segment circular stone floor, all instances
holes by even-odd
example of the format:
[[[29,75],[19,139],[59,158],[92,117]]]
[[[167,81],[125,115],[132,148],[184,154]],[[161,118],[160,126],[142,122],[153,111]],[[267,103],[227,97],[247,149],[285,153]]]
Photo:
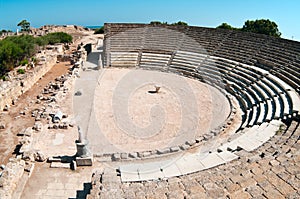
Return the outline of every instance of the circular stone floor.
[[[187,141],[192,140],[206,133],[215,128],[224,122],[230,113],[230,105],[226,97],[217,89],[201,82],[174,74],[155,71],[112,68],[114,69],[103,69],[98,80],[95,90],[93,112],[89,125],[89,129],[87,137],[90,143],[93,153],[132,152],[146,151],[181,145]],[[155,85],[160,87],[159,93],[155,93]]]

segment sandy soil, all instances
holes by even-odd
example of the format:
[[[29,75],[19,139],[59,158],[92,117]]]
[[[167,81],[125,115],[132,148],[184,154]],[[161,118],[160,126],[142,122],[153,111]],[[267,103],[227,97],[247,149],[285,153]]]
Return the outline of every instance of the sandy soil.
[[[107,140],[107,146],[102,149],[107,149],[112,145],[122,151],[130,152],[135,151],[143,151],[163,148],[183,144],[185,141],[194,139],[213,129],[224,122],[229,114],[230,110],[230,106],[226,98],[216,89],[210,86],[195,80],[172,74],[153,71],[122,69],[105,69],[99,80],[99,84],[95,89],[94,107],[96,118],[99,128],[98,135],[106,140],[98,138],[89,140],[97,152],[97,145],[102,147],[103,143]],[[162,89],[157,93],[151,93],[155,89],[154,85],[160,85]]]

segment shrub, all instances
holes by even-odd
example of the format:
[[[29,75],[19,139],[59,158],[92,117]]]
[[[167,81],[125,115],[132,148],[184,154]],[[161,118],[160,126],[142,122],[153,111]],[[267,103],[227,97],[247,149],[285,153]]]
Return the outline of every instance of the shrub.
[[[23,66],[28,65],[28,61],[29,60],[25,59],[21,61],[20,64],[21,65]]]
[[[71,43],[73,39],[72,36],[66,33],[62,32],[57,32],[53,33],[50,33],[46,35],[41,37],[39,42],[44,44],[44,43],[52,45],[58,43]]]
[[[19,64],[24,65],[28,64],[30,59],[38,50],[38,46],[44,46],[48,44],[64,43],[68,43],[72,42],[72,36],[66,33],[60,32],[51,33],[44,36],[35,38],[31,35],[11,36],[4,39],[0,41],[0,75],[1,77],[11,70],[15,67],[19,65]],[[31,61],[36,61],[35,59]]]
[[[162,25],[162,24],[166,25],[169,23],[165,22],[155,21],[151,21],[150,24],[153,25]]]
[[[222,23],[222,24],[216,27],[216,28],[221,29],[233,30],[237,30],[237,28],[235,28],[230,25],[226,23]]]
[[[101,27],[96,29],[95,30],[94,34],[104,34],[104,26]]]
[[[16,71],[20,74],[25,74],[25,70],[20,68],[21,69],[19,69]]]
[[[4,80],[2,81],[7,81],[8,79],[9,78],[5,75],[1,75],[3,76],[0,76],[0,79]]]
[[[181,21],[179,21],[175,23],[170,24],[173,25],[186,26],[188,26],[188,23]]]

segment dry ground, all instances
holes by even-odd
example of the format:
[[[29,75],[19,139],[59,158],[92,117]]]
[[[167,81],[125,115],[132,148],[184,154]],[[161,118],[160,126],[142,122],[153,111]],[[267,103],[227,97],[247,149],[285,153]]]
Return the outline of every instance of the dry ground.
[[[18,138],[17,135],[22,129],[33,126],[35,121],[33,116],[31,118],[31,111],[38,107],[39,105],[35,103],[37,97],[43,90],[43,89],[49,82],[54,81],[54,79],[62,75],[67,73],[70,66],[69,62],[62,62],[57,64],[43,77],[30,89],[21,96],[18,100],[15,106],[11,106],[8,112],[2,112],[0,119],[6,126],[6,130],[0,130],[0,164],[6,164],[8,160],[12,155],[18,142]],[[19,111],[25,111],[25,115],[21,115]]]
[[[173,74],[154,71],[125,69],[104,69],[99,78],[95,91],[94,104],[94,111],[99,130],[87,133],[94,152],[98,153],[117,152],[123,151],[128,152],[153,150],[183,144],[188,140],[192,140],[208,132],[224,122],[229,114],[230,110],[230,106],[225,96],[221,94],[218,90],[208,85],[195,80]],[[156,85],[162,86],[158,93],[152,93]],[[106,143],[105,147],[102,143]]]

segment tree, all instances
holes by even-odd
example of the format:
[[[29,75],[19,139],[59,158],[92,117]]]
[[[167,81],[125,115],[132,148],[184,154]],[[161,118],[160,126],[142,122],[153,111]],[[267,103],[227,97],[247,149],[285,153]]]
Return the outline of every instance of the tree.
[[[179,21],[175,23],[170,24],[173,25],[177,25],[184,26],[188,26],[188,23],[181,21]]]
[[[233,27],[230,25],[226,23],[222,23],[222,24],[216,27],[216,28],[221,29],[234,30],[238,29],[234,27]]]
[[[44,43],[52,45],[58,43],[71,43],[73,39],[72,36],[66,33],[62,32],[53,32],[55,33],[50,33],[40,38],[43,40],[45,40]],[[38,42],[40,42],[39,40]]]
[[[166,25],[169,23],[165,22],[155,21],[151,21],[150,24],[153,25],[162,25],[162,24]]]
[[[262,34],[278,37],[282,36],[278,29],[278,25],[274,22],[269,20],[270,19],[261,19],[259,20],[254,20],[256,21],[251,20],[247,20],[241,30],[244,31],[248,32],[252,32]]]
[[[104,32],[104,26],[101,27],[96,29],[95,30],[94,34],[103,34]]]
[[[247,20],[244,24],[242,28],[236,28],[226,23],[223,23],[217,27],[217,28],[233,30],[239,30],[247,32],[251,32],[255,33],[268,35],[271,36],[280,37],[281,35],[281,34],[278,29],[278,25],[274,22],[273,22],[268,19],[259,19],[259,20],[252,21],[254,20]]]
[[[23,31],[28,32],[30,29],[30,23],[26,20],[21,20],[23,21],[19,22],[17,26],[20,26],[21,27],[21,31]]]

